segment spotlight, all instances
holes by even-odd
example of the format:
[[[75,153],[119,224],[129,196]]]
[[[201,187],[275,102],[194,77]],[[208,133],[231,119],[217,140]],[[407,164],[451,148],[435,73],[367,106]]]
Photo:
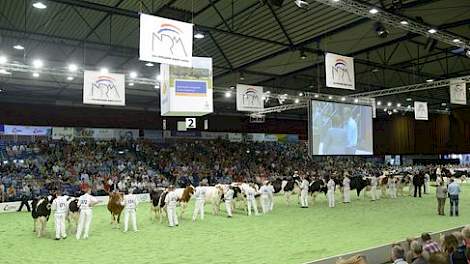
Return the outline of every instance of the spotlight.
[[[0,69],[0,74],[7,75],[11,75],[12,73],[4,69]]]
[[[402,25],[406,25],[410,24],[406,21],[404,20],[399,23]]]
[[[307,56],[304,51],[301,51],[300,54],[300,58],[303,60],[307,59]]]
[[[387,104],[388,107],[392,106],[392,104],[393,103],[389,102]]]
[[[392,115],[392,111],[387,111],[388,115]]]
[[[434,79],[427,79],[426,82],[430,83],[434,81]]]
[[[378,101],[377,104],[379,106],[383,103],[380,101]]]
[[[301,101],[297,98],[297,100],[296,98],[294,102],[297,104]]]
[[[332,96],[328,96],[328,99],[331,100],[334,98]]]
[[[197,33],[194,35],[194,38],[198,39],[202,39],[206,36],[200,32]]]
[[[410,109],[411,109],[411,105],[408,105],[407,108]]]
[[[459,43],[462,41],[459,39],[453,39],[453,42],[455,43]]]
[[[397,107],[401,107],[401,103],[397,103]]]
[[[387,112],[389,110],[386,108],[385,107],[384,112]]]
[[[137,78],[138,75],[137,72],[133,71],[134,72],[130,72],[129,76],[131,77],[129,78]]]
[[[266,94],[270,94],[271,92],[270,91],[266,91]]]
[[[148,67],[152,67],[155,65],[153,63],[149,62],[144,65]]]
[[[433,28],[432,28],[427,31],[432,34],[433,34],[437,32],[437,30]]]
[[[129,86],[134,86],[134,84],[135,83],[131,82],[130,81]]]
[[[448,105],[444,102],[440,104],[442,105],[440,106],[444,106]]]
[[[412,98],[406,98],[406,101],[410,102],[411,100],[412,102]]]
[[[36,68],[42,68],[44,64],[42,60],[38,59],[35,59],[33,62],[33,67]]]
[[[317,98],[320,96],[317,94],[315,94],[314,97]]]
[[[379,38],[387,38],[389,34],[388,30],[379,22],[376,22],[374,25],[375,32],[376,32]]]
[[[74,72],[78,70],[78,66],[74,64],[69,64],[68,69],[70,72]]]
[[[354,103],[358,103],[359,101],[360,100],[356,98],[355,100],[354,98]]]
[[[14,45],[13,48],[17,50],[24,50],[25,49],[24,46],[17,44],[18,45]]]
[[[37,9],[46,9],[47,7],[47,5],[46,5],[40,1],[36,1],[32,6]]]
[[[0,64],[3,64],[7,62],[8,61],[6,56],[0,56]]]
[[[301,91],[298,95],[302,97],[303,95],[303,93]]]
[[[465,55],[470,58],[470,49],[468,49],[465,51]]]
[[[380,11],[377,10],[379,9],[373,8],[369,10],[369,13],[372,14],[376,14]]]
[[[393,112],[396,113],[399,111],[397,109],[393,109]]]
[[[74,80],[74,77],[70,76],[69,77],[68,75],[67,80],[70,81]]]
[[[108,74],[109,72],[109,70],[108,69],[103,67],[103,68],[100,69],[100,73],[103,74]]]
[[[226,98],[230,98],[232,94],[230,93],[232,92],[229,91],[225,92],[225,96]]]
[[[33,73],[33,77],[37,78],[41,75],[39,73],[35,72]]]
[[[347,98],[343,97],[342,96],[341,101],[345,101],[346,99]]]
[[[233,90],[236,88],[236,87],[232,85],[231,87],[230,85],[230,89]],[[268,90],[267,94],[269,92]]]

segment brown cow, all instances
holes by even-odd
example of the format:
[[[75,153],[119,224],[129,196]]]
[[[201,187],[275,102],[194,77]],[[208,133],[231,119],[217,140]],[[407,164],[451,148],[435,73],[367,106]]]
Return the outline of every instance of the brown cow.
[[[180,213],[180,217],[182,220],[184,212],[187,207],[189,201],[194,193],[195,189],[194,187],[190,185],[183,189],[181,195],[179,195],[178,188],[176,191],[180,198],[178,199],[178,203],[179,201],[181,208]]]
[[[122,193],[118,192],[113,192],[111,193],[110,193],[108,202],[107,207],[110,212],[112,216],[112,218],[111,225],[112,223],[115,228],[118,223],[119,225],[120,220],[120,216],[122,211],[124,207],[123,202],[124,197]]]

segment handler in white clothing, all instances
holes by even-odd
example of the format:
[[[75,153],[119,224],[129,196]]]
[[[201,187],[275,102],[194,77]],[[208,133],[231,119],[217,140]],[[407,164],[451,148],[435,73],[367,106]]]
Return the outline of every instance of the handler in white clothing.
[[[343,202],[345,203],[349,203],[351,202],[350,195],[350,180],[348,176],[349,175],[345,175],[343,181]]]
[[[200,219],[203,220],[204,218],[204,207],[206,191],[206,183],[201,183],[201,185],[197,187],[196,187],[194,196],[195,196],[196,201],[195,202],[195,206],[193,214],[192,220],[194,223],[197,217],[199,213],[200,215]]]
[[[260,197],[263,214],[266,214],[270,209],[270,193],[271,191],[268,185],[268,183],[266,180],[263,185],[259,190],[261,197]]]
[[[167,195],[166,195],[165,199],[165,203],[167,207],[167,214],[169,223],[169,227],[170,227],[178,226],[178,221],[176,211],[176,207],[178,199],[174,186],[169,186]]]
[[[300,198],[301,208],[308,208],[308,194],[309,184],[308,180],[304,177],[302,177],[302,182],[298,183],[300,188]]]
[[[125,196],[123,202],[121,204],[125,206],[124,211],[124,232],[128,232],[128,225],[129,219],[130,217],[131,221],[134,232],[138,231],[137,227],[136,218],[136,210],[138,203],[137,197],[133,193],[133,189],[131,188],[130,187],[128,195]]]
[[[82,231],[83,233],[83,239],[87,239],[89,235],[89,231],[92,219],[93,214],[92,210],[92,206],[93,206],[98,203],[98,200],[89,193],[91,193],[91,189],[89,188],[85,194],[79,197],[78,202],[78,204],[80,212],[79,221],[77,229],[76,238],[78,241],[82,236]]]
[[[67,235],[66,232],[65,221],[68,210],[68,200],[67,202],[68,196],[64,195],[63,197],[60,191],[58,192],[57,193],[57,198],[53,200],[52,206],[52,210],[55,210],[55,232],[56,230],[55,240],[66,239]]]
[[[227,215],[230,219],[232,216],[232,205],[234,193],[233,187],[231,186],[229,186],[228,190],[225,192],[224,197],[224,201],[227,213]]]
[[[274,191],[275,191],[273,186],[272,186],[271,182],[268,183],[269,195],[269,205],[268,210],[271,211],[273,210],[274,202]]]
[[[392,178],[389,178],[388,182],[389,194],[390,198],[394,199],[397,198],[397,194],[396,179],[394,177],[390,177]]]
[[[371,200],[374,201],[377,199],[378,199],[377,186],[378,182],[377,177],[373,176],[370,178],[371,192]]]
[[[257,217],[259,215],[256,201],[255,196],[256,192],[253,186],[253,184],[250,184],[248,188],[246,189],[247,203],[248,216],[251,216],[251,210],[252,208],[254,212]]]
[[[331,208],[335,207],[335,183],[333,179],[334,178],[330,178],[327,184],[327,197],[329,205],[330,209]]]

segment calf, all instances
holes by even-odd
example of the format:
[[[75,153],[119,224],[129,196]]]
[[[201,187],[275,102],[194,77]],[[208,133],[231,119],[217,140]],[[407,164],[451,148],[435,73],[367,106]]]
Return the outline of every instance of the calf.
[[[111,214],[112,218],[111,224],[115,227],[120,223],[120,217],[121,213],[124,208],[123,202],[124,198],[122,193],[118,192],[114,192],[110,193],[108,202],[107,207]]]
[[[34,223],[33,232],[36,232],[38,237],[44,236],[46,232],[46,225],[48,220],[51,213],[51,209],[52,203],[55,197],[51,196],[46,196],[48,197],[37,198],[33,199],[32,206],[32,216]]]

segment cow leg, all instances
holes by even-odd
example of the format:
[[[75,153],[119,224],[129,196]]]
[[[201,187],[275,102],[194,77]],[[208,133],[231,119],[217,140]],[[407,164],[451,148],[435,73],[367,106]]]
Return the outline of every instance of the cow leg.
[[[117,224],[121,223],[120,222],[120,219],[121,213],[120,211],[117,217]]]
[[[285,192],[285,197],[287,206],[291,205],[290,204],[290,192]]]
[[[37,218],[35,219],[33,219],[33,232],[36,232],[37,226]]]

